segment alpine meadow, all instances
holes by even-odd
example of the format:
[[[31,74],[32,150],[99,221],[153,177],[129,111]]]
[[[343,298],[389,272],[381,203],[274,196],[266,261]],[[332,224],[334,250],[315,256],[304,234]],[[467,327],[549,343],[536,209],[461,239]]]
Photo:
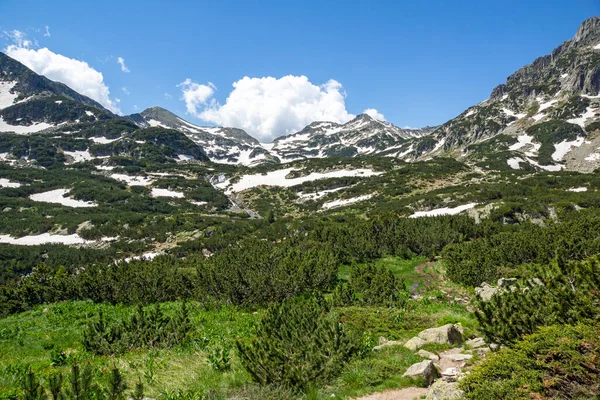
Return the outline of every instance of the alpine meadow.
[[[333,79],[319,85],[271,66],[278,77],[252,78],[255,66],[239,48],[238,66],[249,70],[222,99],[215,83],[201,84],[188,79],[171,87],[182,95],[164,94],[164,102],[184,102],[186,108],[172,112],[158,105],[139,111],[125,104],[136,79],[164,92],[150,64],[146,77],[133,56],[100,58],[91,45],[74,54],[88,63],[57,54],[37,42],[61,37],[50,22],[40,32],[11,30],[0,4],[0,30],[9,42],[0,53],[0,400],[125,400],[318,399],[393,400],[600,399],[600,17],[590,16],[548,54],[530,59],[518,52],[521,67],[495,87],[484,88],[490,97],[465,109],[448,121],[415,128],[389,122],[380,111],[364,106],[365,112],[350,114],[351,91]],[[107,85],[117,80],[92,69],[110,65],[132,85],[109,94]],[[249,23],[247,42],[272,31]],[[344,77],[364,70],[341,62],[337,67]],[[84,46],[85,38],[72,33],[62,46]],[[157,11],[151,1],[138,17]],[[446,64],[426,67],[443,75]],[[156,57],[161,59],[164,43],[156,42]],[[218,55],[196,65],[218,63]],[[301,94],[318,100],[290,99]],[[203,7],[221,7],[209,1]]]

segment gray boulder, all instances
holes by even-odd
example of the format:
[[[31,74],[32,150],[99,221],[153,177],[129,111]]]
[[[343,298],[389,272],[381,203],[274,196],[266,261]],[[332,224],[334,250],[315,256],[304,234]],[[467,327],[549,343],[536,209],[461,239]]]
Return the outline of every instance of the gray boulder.
[[[475,337],[477,338],[470,339],[465,342],[465,344],[469,347],[474,349],[484,347],[487,345],[484,339],[480,337]]]
[[[462,344],[462,334],[456,326],[452,324],[448,324],[440,327],[427,329],[419,333],[418,337],[428,343],[451,344]]]
[[[414,379],[423,378],[428,386],[438,377],[438,373],[436,368],[431,360],[425,360],[418,363],[411,365],[408,369],[403,376],[408,377]]]
[[[449,382],[442,380],[436,380],[433,384],[429,389],[429,391],[426,397],[426,400],[460,400],[465,399],[463,391],[458,388],[458,382]]]
[[[421,357],[426,358],[431,360],[433,361],[437,361],[440,359],[439,356],[433,353],[429,352],[425,350],[420,350],[416,353]]]
[[[427,341],[419,337],[413,337],[404,344],[404,346],[414,352],[415,351],[427,343]]]
[[[489,301],[498,291],[498,287],[494,287],[485,282],[479,287],[475,287],[475,293],[480,296],[483,301]]]

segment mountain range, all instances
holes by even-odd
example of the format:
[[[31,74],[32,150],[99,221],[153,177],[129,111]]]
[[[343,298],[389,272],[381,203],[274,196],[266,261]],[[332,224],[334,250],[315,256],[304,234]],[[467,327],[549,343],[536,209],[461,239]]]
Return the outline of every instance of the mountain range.
[[[493,89],[488,99],[471,107],[441,126],[407,130],[362,114],[343,124],[325,121],[315,121],[300,131],[276,139],[271,143],[261,143],[239,128],[198,126],[160,107],[149,108],[139,114],[117,116],[91,99],[76,92],[64,85],[41,76],[4,54],[0,53],[0,132],[25,135],[50,133],[53,137],[61,137],[69,143],[54,145],[58,153],[79,155],[66,157],[66,162],[111,155],[132,155],[137,156],[160,153],[163,157],[181,160],[197,159],[229,164],[252,166],[264,163],[284,163],[300,159],[333,157],[380,156],[394,157],[408,161],[427,160],[433,157],[451,157],[490,169],[572,170],[591,172],[600,167],[600,18],[594,17],[583,22],[573,38],[508,77],[506,82]],[[78,134],[88,140],[75,146],[68,139]],[[5,159],[17,156],[6,145],[2,151]]]

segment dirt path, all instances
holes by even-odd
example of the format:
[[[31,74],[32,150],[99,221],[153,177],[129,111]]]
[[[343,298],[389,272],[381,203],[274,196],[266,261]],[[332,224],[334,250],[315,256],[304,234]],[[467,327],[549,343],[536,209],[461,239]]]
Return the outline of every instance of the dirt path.
[[[425,268],[433,266],[435,263],[434,261],[431,261],[424,263],[415,267],[415,272],[421,276],[426,278],[427,280],[424,285],[430,286],[432,281],[438,280],[439,276],[437,274],[431,273],[427,273],[425,272]]]
[[[428,392],[428,388],[410,387],[406,388],[393,390],[388,390],[381,392],[375,393],[362,397],[355,399],[356,400],[412,400],[421,398],[421,396],[426,396]]]

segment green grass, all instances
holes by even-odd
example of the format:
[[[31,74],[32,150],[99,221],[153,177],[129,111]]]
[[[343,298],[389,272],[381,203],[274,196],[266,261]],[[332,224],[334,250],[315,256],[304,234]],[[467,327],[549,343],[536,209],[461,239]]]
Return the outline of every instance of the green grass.
[[[385,267],[394,273],[397,277],[405,279],[406,283],[410,285],[418,280],[422,280],[422,277],[415,272],[415,267],[416,267],[427,262],[427,258],[419,256],[409,259],[405,259],[398,257],[387,257],[374,261],[373,264],[379,267]],[[339,270],[338,275],[338,279],[347,281],[350,277],[352,269],[352,265],[342,265]]]
[[[363,359],[356,360],[348,364],[339,378],[335,380],[331,386],[320,392],[321,398],[329,398],[342,399],[359,396],[388,389],[399,388],[411,386],[421,386],[423,383],[402,376],[405,371],[414,363],[421,361],[421,358],[402,346],[394,346],[373,353]]]
[[[254,327],[262,312],[252,313],[232,307],[206,308],[195,302],[189,303],[190,319],[194,328],[187,343],[169,350],[137,350],[113,357],[97,356],[86,352],[81,343],[84,326],[102,310],[107,321],[121,319],[131,314],[136,307],[118,305],[96,304],[86,301],[60,303],[37,307],[31,311],[0,319],[0,399],[7,398],[9,393],[15,393],[17,372],[30,365],[42,379],[53,371],[60,370],[66,372],[72,363],[90,362],[104,379],[113,365],[120,369],[131,386],[139,379],[145,384],[146,396],[162,399],[210,397],[218,400],[234,397],[253,399],[302,399],[349,398],[383,390],[421,384],[402,377],[406,369],[420,358],[401,345],[368,354],[365,358],[353,360],[345,366],[339,377],[326,387],[312,389],[303,394],[294,394],[284,389],[262,388],[253,383],[237,358],[234,343],[236,338],[251,338],[254,333]],[[453,301],[453,297],[461,288],[444,280],[440,264],[429,265],[420,272],[414,269],[428,261],[424,256],[407,259],[387,257],[374,262],[388,268],[397,276],[405,279],[408,286],[418,283],[420,299],[409,301],[404,308],[370,307],[344,307],[336,309],[342,321],[367,335],[374,346],[380,336],[393,340],[405,341],[427,328],[460,322],[468,335],[477,330],[477,323],[466,307]],[[211,366],[209,355],[216,348],[231,349],[231,368],[227,371],[218,371]],[[55,367],[51,363],[52,352],[63,352],[68,356],[65,365]],[[166,314],[175,313],[180,303],[164,303],[162,308]],[[340,279],[349,279],[350,266],[341,266],[339,273]]]
[[[190,318],[195,329],[188,343],[174,349],[157,351],[137,350],[119,356],[107,357],[97,357],[86,352],[81,343],[83,326],[101,310],[109,320],[124,317],[134,311],[133,307],[103,305],[89,302],[66,302],[36,309],[0,320],[0,398],[8,385],[14,385],[13,370],[29,365],[43,376],[53,370],[58,369],[66,371],[73,362],[89,362],[107,373],[110,366],[115,365],[121,369],[132,386],[139,377],[146,386],[148,396],[154,397],[161,393],[183,388],[193,388],[203,392],[217,388],[234,388],[248,383],[250,378],[233,357],[231,370],[225,373],[215,371],[208,361],[208,353],[216,346],[232,348],[234,339],[248,337],[253,334],[253,325],[260,316],[226,307],[214,310],[205,310],[197,303],[190,304]],[[67,354],[67,366],[55,367],[51,365],[51,352],[56,349]],[[177,303],[165,303],[163,308],[167,314],[173,312],[179,307]]]

